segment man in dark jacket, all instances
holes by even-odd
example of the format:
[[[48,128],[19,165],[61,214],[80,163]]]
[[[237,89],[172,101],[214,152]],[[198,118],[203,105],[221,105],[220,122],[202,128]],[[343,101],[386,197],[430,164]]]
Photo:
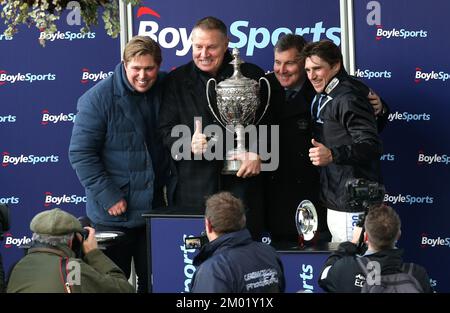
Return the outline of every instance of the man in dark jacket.
[[[357,253],[357,247],[362,229],[356,226],[351,242],[344,242],[339,245],[337,252],[333,253],[327,260],[324,266],[319,279],[319,285],[325,290],[329,292],[342,292],[359,293],[364,284],[376,284],[378,278],[371,274],[380,275],[388,275],[403,272],[403,262],[402,258],[403,250],[395,248],[395,243],[399,239],[401,231],[401,224],[399,216],[391,207],[384,205],[380,205],[370,209],[365,220],[365,229],[364,240],[368,245],[368,249],[363,256],[371,261],[371,266],[375,266],[377,272],[371,273],[369,270],[370,278],[366,276],[357,259],[361,257]],[[414,263],[411,274],[421,286],[422,291],[427,293],[432,292],[429,278],[425,269],[419,265]]]
[[[307,44],[302,52],[302,57],[305,61],[305,67],[306,73],[316,92],[311,109],[312,117],[314,121],[312,146],[309,151],[309,156],[313,165],[320,167],[320,197],[322,204],[328,208],[327,215],[327,221],[333,242],[341,242],[349,240],[352,235],[352,230],[360,213],[365,210],[361,207],[349,207],[347,201],[346,183],[350,180],[356,178],[362,178],[370,181],[381,182],[380,161],[382,150],[382,145],[378,135],[377,126],[373,109],[366,96],[348,75],[343,67],[341,51],[334,43],[326,40]]]
[[[146,292],[148,288],[145,221],[141,214],[164,205],[162,189],[167,182],[168,168],[168,152],[164,151],[160,138],[157,134],[157,122],[159,113],[162,78],[159,70],[162,59],[160,48],[157,43],[148,37],[136,36],[125,47],[122,63],[118,64],[113,74],[90,89],[78,100],[78,111],[73,130],[69,150],[69,159],[85,189],[87,200],[86,208],[88,216],[97,230],[107,231],[112,230],[125,232],[124,239],[117,245],[111,245],[105,252],[126,274],[130,275],[131,258],[133,257],[138,279],[138,291]]]
[[[228,39],[226,26],[222,21],[214,17],[207,17],[198,21],[192,30],[192,50],[193,60],[169,73],[166,83],[160,118],[160,128],[166,148],[170,150],[175,164],[177,178],[177,182],[174,194],[174,205],[183,209],[187,212],[198,211],[203,208],[205,198],[221,190],[228,190],[243,200],[248,209],[247,216],[250,230],[256,239],[262,231],[263,222],[262,201],[262,180],[260,176],[261,161],[258,155],[253,152],[242,153],[236,157],[243,162],[236,175],[220,175],[223,167],[223,154],[220,159],[207,159],[203,153],[212,145],[214,140],[209,140],[203,132],[206,126],[219,124],[208,107],[206,92],[206,83],[211,78],[215,78],[218,83],[229,77],[233,74],[233,66],[229,64],[232,58],[228,50]],[[241,70],[243,75],[252,79],[258,79],[264,75],[263,70],[250,63],[242,63]],[[187,138],[187,148],[182,151],[177,149],[177,143]],[[184,136],[177,130],[180,125],[189,130],[189,136]],[[223,127],[221,132],[225,135]]]
[[[246,218],[242,202],[227,192],[222,192],[212,196],[206,201],[205,220],[205,228],[209,243],[202,247],[199,253],[194,259],[193,264],[198,267],[191,282],[191,292],[200,293],[244,293],[267,292],[283,292],[285,287],[285,281],[281,262],[275,250],[269,245],[252,240],[249,231],[245,228]]]
[[[315,92],[304,71],[304,63],[301,59],[300,54],[306,44],[305,40],[301,35],[287,34],[279,38],[274,48],[274,57],[273,72],[267,75],[272,89],[271,104],[269,110],[270,124],[279,125],[279,166],[276,171],[265,173],[266,218],[268,230],[275,241],[295,241],[298,237],[294,219],[296,209],[302,200],[308,199],[314,203],[318,214],[319,225],[318,229],[321,234],[322,239],[327,239],[326,208],[319,203],[319,171],[309,160],[309,148],[311,148],[312,130],[311,112],[310,108]],[[378,121],[378,132],[382,129],[387,119],[388,107],[379,97],[360,81],[353,79],[371,103]]]
[[[7,293],[105,293],[134,292],[133,288],[128,282],[123,272],[106,256],[98,249],[94,229],[89,227],[84,228],[90,233],[82,243],[83,259],[77,259],[71,248],[76,240],[81,240],[80,232],[84,231],[79,221],[72,215],[55,207],[55,209],[44,211],[36,215],[30,223],[30,228],[33,232],[33,238],[32,245],[25,256],[15,265],[11,273],[7,289]]]

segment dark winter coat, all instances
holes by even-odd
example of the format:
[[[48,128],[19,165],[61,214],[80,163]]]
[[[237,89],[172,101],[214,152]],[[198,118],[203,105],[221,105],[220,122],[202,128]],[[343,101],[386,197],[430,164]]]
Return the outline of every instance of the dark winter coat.
[[[275,250],[269,245],[259,242],[253,241],[248,230],[245,229],[240,231],[225,234],[221,236],[204,246],[199,253],[194,259],[194,265],[198,266],[191,283],[191,292],[200,293],[228,293],[283,292],[285,287],[285,282],[282,264]]]
[[[88,90],[78,101],[78,111],[73,129],[69,150],[69,159],[85,189],[87,200],[86,208],[88,216],[94,224],[132,228],[144,225],[143,213],[163,205],[162,188],[168,181],[168,152],[164,151],[157,129],[157,122],[159,113],[162,79],[162,74],[148,92],[144,93],[135,92],[128,81],[122,64],[118,64],[113,75]],[[116,216],[108,214],[108,209],[121,199],[125,199],[127,203],[127,210],[124,214]]]

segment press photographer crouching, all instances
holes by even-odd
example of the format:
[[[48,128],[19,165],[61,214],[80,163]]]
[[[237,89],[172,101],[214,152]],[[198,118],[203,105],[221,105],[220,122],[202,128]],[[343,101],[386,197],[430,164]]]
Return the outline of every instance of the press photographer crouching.
[[[393,292],[402,292],[407,293],[420,292],[431,293],[432,289],[428,275],[425,269],[419,265],[411,263],[403,263],[402,257],[403,251],[395,247],[396,242],[399,238],[401,233],[401,224],[399,216],[391,207],[381,204],[369,208],[364,224],[365,231],[362,237],[368,248],[363,256],[358,255],[358,245],[362,228],[358,227],[355,228],[352,241],[343,242],[338,246],[338,250],[329,257],[324,266],[319,279],[320,287],[329,292],[359,293],[364,292],[378,293]]]
[[[206,200],[205,221],[205,231],[209,242],[203,245],[193,262],[197,269],[192,279],[191,288],[191,293],[238,293],[283,292],[285,288],[285,281],[282,263],[275,249],[264,243],[253,241],[249,231],[246,227],[246,218],[243,202],[228,192],[220,192],[213,195]],[[202,237],[197,237],[188,243],[193,247],[197,246],[203,242]]]
[[[0,243],[3,239],[3,234],[7,231],[9,230],[9,208],[5,205],[0,205]],[[3,266],[2,256],[0,253],[0,293],[6,292],[5,291],[5,276]]]
[[[122,271],[106,256],[99,250],[95,236],[95,229],[88,227],[83,228],[78,220],[70,214],[57,208],[50,210],[44,211],[36,215],[30,223],[30,228],[33,233],[31,246],[27,253],[14,267],[10,276],[7,289],[7,293],[81,293],[134,292],[133,288],[128,282]],[[82,246],[83,258],[76,258],[75,249],[78,253],[77,242]]]

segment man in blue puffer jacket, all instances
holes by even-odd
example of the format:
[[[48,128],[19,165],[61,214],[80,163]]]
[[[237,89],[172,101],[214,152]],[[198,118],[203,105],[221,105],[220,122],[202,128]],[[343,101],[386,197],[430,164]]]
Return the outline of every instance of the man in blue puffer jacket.
[[[130,271],[131,257],[134,257],[138,281],[138,291],[145,292],[148,288],[147,274],[145,221],[141,214],[165,205],[162,190],[168,179],[168,154],[163,149],[156,128],[159,111],[162,81],[162,76],[159,70],[162,59],[159,45],[148,37],[136,36],[126,45],[121,63],[117,65],[112,75],[97,84],[80,97],[77,107],[78,111],[75,121],[69,148],[69,159],[85,189],[87,200],[86,208],[87,214],[97,231],[106,231],[110,230],[121,231],[125,233],[124,239],[119,243],[108,248],[105,252],[129,277]]]

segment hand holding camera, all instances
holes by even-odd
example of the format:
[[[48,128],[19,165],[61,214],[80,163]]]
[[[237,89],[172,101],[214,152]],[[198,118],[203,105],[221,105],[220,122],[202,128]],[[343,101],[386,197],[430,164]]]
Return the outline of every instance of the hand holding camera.
[[[87,236],[88,237],[84,236],[82,244],[83,253],[86,255],[87,254],[91,251],[97,249],[98,249],[98,244],[95,235],[95,229],[91,227],[84,227],[84,228],[87,232]]]
[[[72,249],[76,252],[77,256],[81,258],[83,254],[84,255],[95,249],[98,249],[98,246],[97,241],[95,237],[95,229],[91,227],[85,226],[83,232],[77,233],[76,234],[76,238],[72,246]]]

